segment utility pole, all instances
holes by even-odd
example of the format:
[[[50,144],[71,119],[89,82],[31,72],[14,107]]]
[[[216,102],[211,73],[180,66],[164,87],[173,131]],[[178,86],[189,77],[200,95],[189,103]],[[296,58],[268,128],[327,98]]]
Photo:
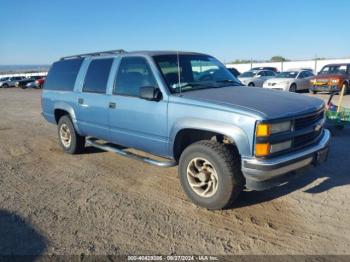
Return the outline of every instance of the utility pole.
[[[315,58],[314,71],[316,75],[317,73],[317,63],[318,57],[317,59],[317,54],[315,54]]]

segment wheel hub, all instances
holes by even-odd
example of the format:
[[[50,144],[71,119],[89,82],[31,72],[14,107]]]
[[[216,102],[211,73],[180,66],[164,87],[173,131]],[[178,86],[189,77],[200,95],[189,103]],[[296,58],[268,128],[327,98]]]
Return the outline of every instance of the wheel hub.
[[[60,128],[60,137],[61,141],[65,148],[66,147],[70,147],[71,141],[71,133],[69,128],[66,124],[62,124]]]
[[[199,196],[207,198],[213,196],[217,192],[218,188],[218,178],[217,173],[213,165],[207,160],[203,158],[193,158],[189,163],[187,169],[187,179],[192,190]]]

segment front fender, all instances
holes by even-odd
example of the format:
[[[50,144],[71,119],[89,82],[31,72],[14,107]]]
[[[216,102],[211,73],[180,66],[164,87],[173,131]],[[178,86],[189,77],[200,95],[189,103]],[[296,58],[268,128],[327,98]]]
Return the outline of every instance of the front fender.
[[[234,124],[218,121],[209,121],[204,119],[188,118],[184,118],[177,121],[172,127],[170,131],[169,144],[169,154],[173,157],[174,144],[176,136],[181,130],[186,129],[195,129],[199,130],[215,132],[223,135],[227,137],[236,145],[241,156],[251,156],[251,143],[247,134],[242,128]],[[240,119],[240,126],[249,125],[250,127],[252,120],[244,119]],[[255,122],[252,123],[253,127]]]

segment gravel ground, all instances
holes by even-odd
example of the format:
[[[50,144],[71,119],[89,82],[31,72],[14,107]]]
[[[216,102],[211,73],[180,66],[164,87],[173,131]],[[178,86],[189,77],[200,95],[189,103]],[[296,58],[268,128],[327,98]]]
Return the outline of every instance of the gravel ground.
[[[236,203],[231,209],[223,211],[210,211],[195,207],[186,197],[180,187],[176,168],[164,169],[151,166],[109,153],[88,148],[86,153],[75,156],[64,154],[60,148],[56,136],[56,127],[44,121],[40,114],[40,90],[0,89],[0,254],[87,254],[258,254],[350,254],[350,181],[349,128],[336,132],[331,144],[331,151],[328,162],[320,167],[310,169],[301,177],[286,185],[263,192],[243,192]],[[344,100],[350,106],[350,95]],[[317,95],[326,100],[328,95]]]

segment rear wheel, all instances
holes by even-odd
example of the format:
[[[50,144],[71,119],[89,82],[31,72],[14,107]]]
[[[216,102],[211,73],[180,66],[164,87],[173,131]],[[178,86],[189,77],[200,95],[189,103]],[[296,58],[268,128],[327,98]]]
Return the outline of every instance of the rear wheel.
[[[8,88],[9,86],[9,85],[5,83],[4,85],[3,83],[3,88]]]
[[[181,155],[179,162],[179,169],[178,169],[180,181],[183,189],[189,198],[197,205],[209,209],[222,209],[230,205],[238,196],[242,190],[244,185],[244,180],[240,166],[240,157],[236,148],[231,145],[227,145],[214,141],[203,140],[195,143],[187,147]]]
[[[85,137],[79,135],[76,131],[70,117],[68,115],[64,115],[59,119],[58,124],[58,135],[61,146],[65,152],[71,154],[75,154],[83,152],[85,147]]]
[[[293,83],[290,87],[289,90],[291,92],[297,92],[297,85]]]
[[[253,86],[254,88],[255,84],[252,82],[247,85],[249,86]]]

